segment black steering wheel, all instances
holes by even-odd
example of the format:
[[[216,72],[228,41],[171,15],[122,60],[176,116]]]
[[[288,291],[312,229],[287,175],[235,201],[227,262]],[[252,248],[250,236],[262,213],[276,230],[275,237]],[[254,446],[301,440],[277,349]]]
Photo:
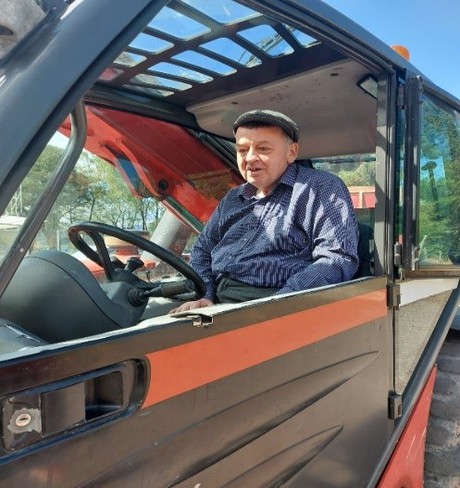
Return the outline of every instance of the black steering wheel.
[[[161,296],[169,298],[185,293],[193,294],[186,299],[198,299],[205,295],[206,288],[202,279],[187,263],[170,251],[132,232],[110,225],[102,223],[88,221],[70,226],[68,230],[68,236],[73,245],[87,257],[103,268],[108,281],[117,281],[122,276],[127,276],[126,270],[132,276],[133,271],[144,264],[140,261],[133,268],[120,270],[125,265],[117,260],[112,261],[102,234],[114,237],[133,245],[159,258],[174,268],[184,276],[185,280],[178,282],[163,282],[150,283],[140,280],[143,290],[147,290],[144,296]],[[96,250],[92,249],[84,239],[82,234],[88,235],[96,246]]]

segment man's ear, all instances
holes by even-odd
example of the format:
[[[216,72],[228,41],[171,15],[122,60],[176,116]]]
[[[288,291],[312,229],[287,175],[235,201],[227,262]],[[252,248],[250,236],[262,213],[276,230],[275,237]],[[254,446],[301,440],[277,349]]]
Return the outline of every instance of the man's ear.
[[[292,143],[289,145],[288,152],[288,157],[287,161],[289,165],[290,164],[294,162],[297,158],[299,150],[299,144],[297,143]]]

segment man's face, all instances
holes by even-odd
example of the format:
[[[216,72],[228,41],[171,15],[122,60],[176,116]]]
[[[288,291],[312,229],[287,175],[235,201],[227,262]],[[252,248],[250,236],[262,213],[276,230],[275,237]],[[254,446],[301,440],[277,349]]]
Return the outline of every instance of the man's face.
[[[240,172],[245,180],[250,183],[258,189],[258,194],[264,196],[269,195],[285,171],[289,164],[294,162],[298,153],[298,144],[290,142],[281,128],[275,127],[269,127],[251,128],[239,127],[236,132],[237,161]]]

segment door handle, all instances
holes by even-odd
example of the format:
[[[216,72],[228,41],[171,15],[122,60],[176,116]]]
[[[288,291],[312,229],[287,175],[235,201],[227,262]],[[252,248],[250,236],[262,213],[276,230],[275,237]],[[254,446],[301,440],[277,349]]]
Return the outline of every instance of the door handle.
[[[139,404],[139,397],[145,393],[145,384],[144,364],[139,361],[127,361],[97,371],[64,379],[26,391],[16,393],[2,400],[2,424],[4,448],[8,451],[15,451],[40,441],[89,424],[118,415]]]

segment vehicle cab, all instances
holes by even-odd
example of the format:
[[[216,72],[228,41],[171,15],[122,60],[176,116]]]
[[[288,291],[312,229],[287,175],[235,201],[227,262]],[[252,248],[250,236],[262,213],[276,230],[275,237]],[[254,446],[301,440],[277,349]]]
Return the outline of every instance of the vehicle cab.
[[[416,487],[423,477],[424,439],[438,355],[458,308],[460,265],[460,102],[428,80],[400,54],[319,0],[254,1],[158,0],[112,1],[17,0],[0,13],[0,187],[0,339],[1,401],[0,486],[153,486],[157,487],[384,486],[388,476],[408,476]],[[175,315],[168,313],[184,301],[204,295],[203,281],[188,263],[190,249],[223,195],[243,181],[237,169],[232,124],[241,113],[255,108],[267,108],[288,114],[301,127],[299,162],[313,171],[324,170],[338,175],[349,189],[360,230],[360,271],[351,281],[237,304],[220,304]],[[396,450],[412,427],[416,441],[402,452]]]

